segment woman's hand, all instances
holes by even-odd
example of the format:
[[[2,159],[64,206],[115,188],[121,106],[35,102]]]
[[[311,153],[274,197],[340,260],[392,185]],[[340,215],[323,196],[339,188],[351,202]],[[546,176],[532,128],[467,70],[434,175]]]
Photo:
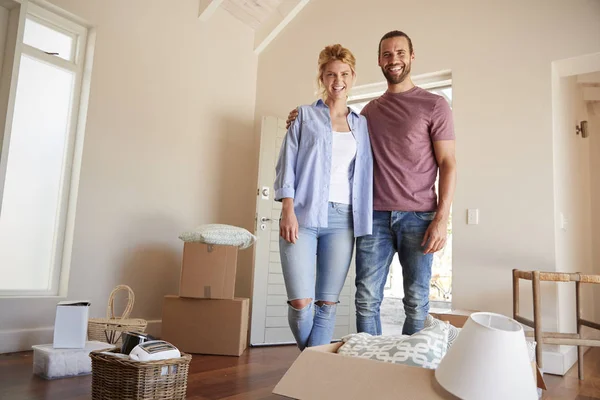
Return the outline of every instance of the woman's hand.
[[[294,211],[293,203],[293,199],[289,198],[285,198],[283,201],[283,209],[280,224],[280,236],[285,240],[290,243],[294,244],[298,238],[298,223],[297,218]]]

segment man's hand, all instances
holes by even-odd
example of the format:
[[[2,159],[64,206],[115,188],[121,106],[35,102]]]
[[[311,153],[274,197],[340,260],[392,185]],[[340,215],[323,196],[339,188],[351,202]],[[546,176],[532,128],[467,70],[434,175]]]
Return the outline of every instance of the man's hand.
[[[434,218],[430,224],[424,236],[424,238],[421,244],[422,247],[427,244],[424,254],[434,253],[442,249],[446,243],[447,237],[447,220],[442,218]]]
[[[289,129],[290,125],[295,121],[298,115],[298,110],[296,109],[294,109],[289,113],[288,118],[286,121],[286,129]]]

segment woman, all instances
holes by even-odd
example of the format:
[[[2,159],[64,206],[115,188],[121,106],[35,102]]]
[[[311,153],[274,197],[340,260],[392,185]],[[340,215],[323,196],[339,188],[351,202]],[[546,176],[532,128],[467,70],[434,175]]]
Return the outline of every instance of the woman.
[[[347,98],[356,78],[354,55],[347,49],[337,44],[322,49],[318,61],[318,82],[321,98],[313,104],[299,107],[298,117],[289,128],[282,146],[276,168],[275,200],[283,202],[280,226],[280,254],[288,301],[288,320],[298,346],[302,350],[307,347],[330,343],[333,336],[337,303],[351,262],[355,237],[372,234],[372,176],[373,164],[366,119],[347,108]]]

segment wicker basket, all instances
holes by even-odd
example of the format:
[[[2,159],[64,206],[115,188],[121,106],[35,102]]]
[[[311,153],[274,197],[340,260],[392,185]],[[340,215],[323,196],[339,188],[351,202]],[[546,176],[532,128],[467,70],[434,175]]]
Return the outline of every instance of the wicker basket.
[[[94,351],[90,353],[92,363],[92,400],[177,400],[186,398],[187,381],[189,366],[192,356],[188,354],[182,353],[180,358],[155,361],[135,361],[128,358],[120,358],[98,351]],[[119,349],[113,349],[108,353],[119,353]]]
[[[128,318],[133,308],[135,298],[134,293],[130,287],[126,285],[119,285],[110,293],[107,309],[107,318],[90,318],[88,322],[88,339],[91,341],[97,341],[106,342],[120,347],[122,343],[121,333],[129,331],[136,332],[145,332],[147,321],[143,319],[136,319]],[[116,293],[120,290],[124,290],[128,291],[128,300],[127,305],[123,313],[120,317],[116,317],[114,311],[114,300]]]

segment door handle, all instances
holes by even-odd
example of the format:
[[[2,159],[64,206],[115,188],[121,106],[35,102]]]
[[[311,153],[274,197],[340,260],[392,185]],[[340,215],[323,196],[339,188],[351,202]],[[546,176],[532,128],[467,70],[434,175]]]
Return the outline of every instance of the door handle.
[[[261,222],[266,222],[271,221],[275,222],[280,220],[278,219],[273,219],[265,217],[261,217]]]

